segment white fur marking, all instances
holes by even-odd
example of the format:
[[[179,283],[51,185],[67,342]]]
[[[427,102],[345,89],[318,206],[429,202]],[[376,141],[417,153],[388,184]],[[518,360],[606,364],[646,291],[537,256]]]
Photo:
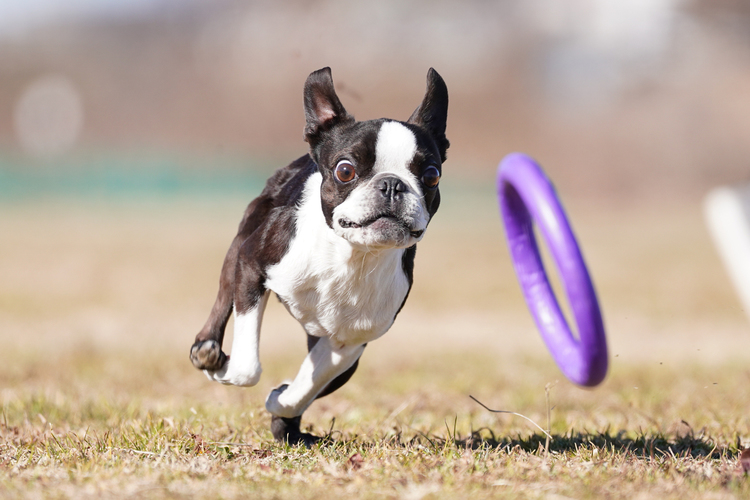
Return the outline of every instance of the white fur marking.
[[[244,314],[236,314],[234,322],[234,337],[231,355],[223,367],[217,371],[203,370],[210,380],[216,381],[224,384],[240,386],[253,386],[257,384],[260,378],[262,370],[259,358],[259,341],[262,318],[270,292],[266,292],[259,300],[257,306]]]
[[[378,338],[389,329],[408,291],[409,284],[402,267],[403,249],[393,248],[370,250],[353,245],[336,234],[326,223],[320,207],[320,185],[323,177],[317,173],[308,178],[297,214],[296,234],[289,249],[280,262],[267,270],[266,287],[279,295],[293,317],[299,321],[308,334],[321,337],[330,337],[341,346],[360,345]]]
[[[417,149],[416,138],[412,131],[399,122],[389,121],[383,123],[378,133],[376,145],[376,156],[374,170],[378,173],[386,172],[395,174],[405,180],[418,181],[412,172],[408,168],[413,159]]]
[[[291,418],[302,414],[331,381],[351,367],[361,355],[364,349],[363,345],[336,348],[328,338],[321,338],[306,357],[295,379],[284,391],[274,390],[268,396],[265,404],[268,411],[276,416]]]
[[[307,333],[321,338],[305,359],[295,379],[284,391],[273,390],[266,400],[266,408],[274,415],[290,418],[302,414],[328,384],[352,365],[364,351],[364,344],[379,337],[389,329],[408,291],[409,284],[402,266],[403,249],[390,248],[373,251],[361,248],[338,236],[326,223],[320,207],[320,190],[322,176],[317,172],[308,179],[297,211],[296,234],[289,249],[280,262],[267,270],[266,286],[280,297],[289,311],[302,325]]]

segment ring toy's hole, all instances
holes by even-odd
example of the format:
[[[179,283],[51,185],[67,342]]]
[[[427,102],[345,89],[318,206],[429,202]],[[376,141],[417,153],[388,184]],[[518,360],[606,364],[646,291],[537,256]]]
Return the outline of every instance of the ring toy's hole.
[[[534,224],[534,235],[541,258],[541,263],[550,284],[551,290],[557,301],[567,325],[570,329],[572,335],[577,341],[580,337],[577,331],[577,327],[565,290],[563,281],[558,268],[544,237],[540,232],[536,224]]]
[[[497,193],[511,258],[527,304],[545,343],[562,372],[574,383],[584,386],[596,386],[606,377],[608,361],[606,341],[601,312],[591,279],[567,218],[553,187],[540,167],[530,158],[521,154],[507,155],[498,167]],[[534,222],[543,237],[556,264],[578,332],[578,339],[573,335],[553,291],[542,261],[534,233]]]

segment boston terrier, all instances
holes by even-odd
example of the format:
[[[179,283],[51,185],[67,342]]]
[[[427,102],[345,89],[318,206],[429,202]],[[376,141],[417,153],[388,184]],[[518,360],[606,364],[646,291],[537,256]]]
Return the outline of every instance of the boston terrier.
[[[305,140],[309,145],[309,153],[275,172],[260,195],[249,204],[222,266],[218,296],[206,324],[197,335],[190,351],[191,362],[212,381],[239,386],[254,386],[260,379],[259,340],[262,318],[269,295],[273,292],[306,332],[308,353],[294,380],[271,391],[264,404],[272,416],[271,431],[276,440],[310,445],[319,438],[300,431],[301,414],[317,399],[333,392],[349,381],[367,344],[387,332],[407,299],[412,283],[416,248],[440,203],[439,182],[449,143],[445,135],[448,101],[447,85],[434,69],[428,71],[426,95],[407,122],[385,119],[358,121],[344,109],[334,90],[330,67],[310,73],[304,86]],[[231,357],[221,351],[226,326],[233,309],[235,316]]]

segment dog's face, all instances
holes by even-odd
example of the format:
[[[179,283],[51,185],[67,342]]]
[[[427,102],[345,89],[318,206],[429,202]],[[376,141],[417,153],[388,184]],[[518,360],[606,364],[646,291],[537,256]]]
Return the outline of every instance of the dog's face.
[[[445,137],[448,99],[447,90],[442,78],[432,68],[428,74],[428,87],[423,102],[406,122],[385,119],[357,122],[344,109],[335,93],[329,68],[325,68],[311,74],[305,85],[306,140],[310,145],[311,154],[322,175],[321,202],[326,221],[336,234],[355,245],[371,248],[406,248],[421,240],[428,224],[438,208],[440,200],[439,188],[442,166],[449,143]]]

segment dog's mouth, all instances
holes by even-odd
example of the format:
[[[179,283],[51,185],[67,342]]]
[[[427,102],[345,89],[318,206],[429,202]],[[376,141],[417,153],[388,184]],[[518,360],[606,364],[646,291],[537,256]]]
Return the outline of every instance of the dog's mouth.
[[[425,230],[411,230],[405,222],[392,214],[379,214],[358,223],[345,218],[339,218],[338,223],[342,228],[353,229],[364,228],[372,225],[378,222],[389,225],[395,225],[400,226],[408,230],[410,235],[415,238],[421,237]]]

